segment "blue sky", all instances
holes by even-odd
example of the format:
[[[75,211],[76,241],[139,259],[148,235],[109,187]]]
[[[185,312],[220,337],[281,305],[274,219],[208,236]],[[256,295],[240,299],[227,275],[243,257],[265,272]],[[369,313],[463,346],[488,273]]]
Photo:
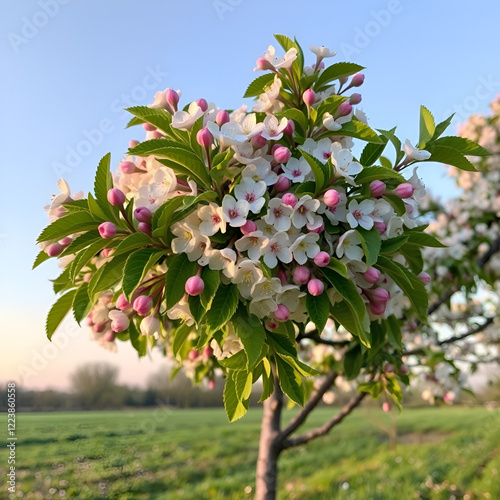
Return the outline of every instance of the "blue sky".
[[[64,176],[74,190],[90,190],[96,164],[109,150],[116,165],[131,139],[142,139],[140,130],[123,130],[127,119],[121,109],[130,105],[149,104],[156,90],[172,87],[183,91],[182,105],[201,96],[226,108],[238,107],[247,84],[255,77],[254,62],[273,41],[273,32],[296,37],[305,49],[311,44],[324,45],[339,52],[334,61],[349,60],[366,66],[362,108],[375,128],[390,128],[397,124],[399,137],[417,140],[419,106],[424,103],[439,121],[455,110],[459,116],[450,132],[472,112],[487,113],[489,101],[500,91],[500,63],[497,47],[500,4],[492,0],[474,4],[420,0],[329,1],[187,0],[182,2],[113,0],[79,2],[75,0],[3,1],[0,18],[0,51],[4,68],[0,84],[1,108],[0,135],[2,139],[0,247],[2,284],[0,296],[3,343],[0,380],[23,378],[28,385],[66,387],[66,376],[77,364],[92,360],[106,360],[122,367],[122,381],[140,383],[162,363],[159,359],[137,361],[128,346],[120,345],[119,356],[101,350],[87,339],[87,331],[72,334],[62,347],[49,347],[43,332],[44,317],[54,298],[48,280],[58,274],[57,264],[50,262],[32,272],[30,266],[37,252],[34,240],[47,221],[43,208],[55,191],[58,178]],[[442,166],[430,164],[420,170],[429,189],[445,198],[455,192]],[[70,321],[62,330],[74,332]]]

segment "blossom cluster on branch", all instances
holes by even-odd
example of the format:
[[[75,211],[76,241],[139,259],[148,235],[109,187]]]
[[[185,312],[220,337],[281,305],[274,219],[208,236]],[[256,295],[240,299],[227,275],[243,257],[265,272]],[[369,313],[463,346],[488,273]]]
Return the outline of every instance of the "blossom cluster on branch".
[[[255,71],[265,71],[250,84],[244,97],[255,97],[253,109],[224,110],[201,98],[179,109],[181,93],[170,88],[155,94],[154,104],[127,109],[134,116],[128,125],[142,125],[146,132],[145,141],[131,141],[128,154],[111,175],[109,154],[102,159],[96,174],[94,195],[72,197],[65,181],[60,181],[61,192],[46,209],[52,221],[38,239],[42,247],[36,266],[51,256],[60,258],[65,270],[54,282],[54,291],[63,293],[48,315],[47,328],[49,339],[70,308],[78,322],[86,319],[95,337],[108,347],[119,341],[130,341],[141,355],[154,346],[189,366],[195,380],[213,379],[216,368],[226,372],[225,405],[231,421],[245,414],[253,384],[262,379],[264,400],[274,389],[273,369],[285,394],[299,406],[305,401],[305,378],[320,373],[299,359],[296,339],[311,338],[311,327],[319,339],[329,320],[337,328],[349,333],[349,347],[344,357],[335,361],[350,379],[360,373],[384,373],[384,377],[362,388],[375,396],[385,390],[400,404],[400,382],[408,383],[402,365],[401,325],[408,316],[426,323],[429,275],[423,271],[422,246],[443,247],[418,220],[420,199],[426,194],[415,167],[418,162],[445,161],[465,169],[470,163],[463,154],[485,156],[488,152],[471,141],[465,145],[453,137],[442,137],[449,120],[436,125],[430,111],[421,107],[419,143],[401,142],[393,130],[373,130],[358,107],[362,95],[351,92],[365,83],[361,65],[341,62],[325,67],[325,60],[336,55],[324,47],[310,47],[316,58],[312,66],[304,66],[305,55],[297,42],[276,34],[285,54],[280,57],[272,45],[257,61]],[[354,140],[367,142],[358,158],[353,154]],[[381,155],[389,144],[394,148],[393,160]],[[399,373],[387,369],[388,359]]]

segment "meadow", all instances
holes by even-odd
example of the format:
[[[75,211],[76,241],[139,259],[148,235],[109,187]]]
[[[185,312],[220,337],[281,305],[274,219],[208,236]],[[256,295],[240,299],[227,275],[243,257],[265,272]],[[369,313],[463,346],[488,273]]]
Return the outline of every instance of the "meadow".
[[[241,421],[229,425],[223,409],[197,410],[179,410],[159,407],[153,410],[99,412],[17,414],[17,498],[142,499],[244,499],[253,497],[254,467],[256,459],[261,411],[253,408]],[[483,408],[437,408],[405,409],[401,415],[382,413],[377,407],[361,408],[324,438],[282,454],[280,462],[280,499],[360,499],[364,500],[439,499],[500,499],[500,410],[489,411]],[[307,427],[320,424],[336,410],[321,407],[309,419]],[[0,457],[0,476],[5,479],[7,457],[3,447]],[[1,481],[0,498],[9,498],[4,479]],[[286,411],[285,420],[294,412]]]

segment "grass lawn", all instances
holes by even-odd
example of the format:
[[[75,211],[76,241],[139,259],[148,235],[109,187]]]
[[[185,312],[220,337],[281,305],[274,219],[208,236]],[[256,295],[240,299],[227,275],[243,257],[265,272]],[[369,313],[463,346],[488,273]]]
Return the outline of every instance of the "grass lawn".
[[[18,438],[16,451],[17,491],[25,493],[23,498],[136,499],[180,499],[184,500],[252,498],[261,411],[253,408],[240,422],[228,424],[223,409],[203,410],[173,410],[159,408],[155,410],[72,413],[18,414],[16,431]],[[285,452],[280,459],[280,499],[355,499],[366,500],[447,499],[500,499],[500,410],[490,411],[480,408],[405,409],[400,417],[372,408],[361,408],[327,436],[302,447]],[[0,498],[9,498],[6,483],[7,449],[3,447],[0,456]],[[310,418],[306,427],[320,424],[336,411],[330,408],[320,408]],[[391,449],[389,435],[398,425],[397,445]],[[293,414],[285,411],[285,420]]]

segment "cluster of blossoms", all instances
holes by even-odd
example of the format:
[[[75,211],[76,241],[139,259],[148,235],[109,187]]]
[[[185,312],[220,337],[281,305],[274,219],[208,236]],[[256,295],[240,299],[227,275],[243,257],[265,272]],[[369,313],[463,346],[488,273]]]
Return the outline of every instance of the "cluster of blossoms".
[[[394,333],[410,306],[424,322],[427,305],[426,286],[430,279],[415,257],[422,245],[440,246],[416,220],[425,190],[413,164],[432,159],[432,149],[445,127],[432,125],[425,107],[418,148],[408,140],[402,145],[392,131],[373,132],[359,108],[361,94],[348,92],[363,85],[361,66],[341,62],[325,68],[324,59],[336,55],[324,47],[310,47],[317,59],[311,67],[304,67],[304,55],[296,42],[277,36],[286,53],[280,58],[272,46],[257,60],[256,71],[269,71],[250,84],[245,97],[257,97],[252,111],[245,106],[230,112],[200,98],[179,110],[180,92],[169,88],[156,94],[151,106],[129,108],[134,117],[129,125],[142,125],[146,132],[145,142],[131,141],[129,152],[111,177],[108,156],[102,160],[96,176],[95,195],[85,199],[70,195],[68,185],[61,180],[62,192],[47,209],[52,221],[39,238],[43,251],[36,263],[58,255],[66,269],[55,282],[56,292],[65,292],[49,315],[47,326],[49,337],[71,306],[78,321],[86,317],[95,335],[103,344],[128,339],[142,355],[149,346],[159,345],[171,356],[190,365],[195,379],[213,378],[214,370],[221,367],[235,383],[243,371],[253,382],[264,376],[264,387],[273,383],[268,366],[276,364],[280,382],[294,371],[300,377],[316,373],[299,361],[295,338],[308,338],[313,324],[319,337],[329,319],[348,333],[349,341],[370,347],[372,338],[380,345],[390,329]],[[281,386],[293,401],[301,403],[302,383],[291,390],[289,380]],[[368,142],[359,159],[351,153],[355,138]],[[395,162],[381,155],[389,143],[395,147]],[[400,346],[392,342],[391,355],[398,367]],[[407,168],[414,168],[408,179],[400,173]],[[382,362],[378,359],[369,369],[379,370]]]

